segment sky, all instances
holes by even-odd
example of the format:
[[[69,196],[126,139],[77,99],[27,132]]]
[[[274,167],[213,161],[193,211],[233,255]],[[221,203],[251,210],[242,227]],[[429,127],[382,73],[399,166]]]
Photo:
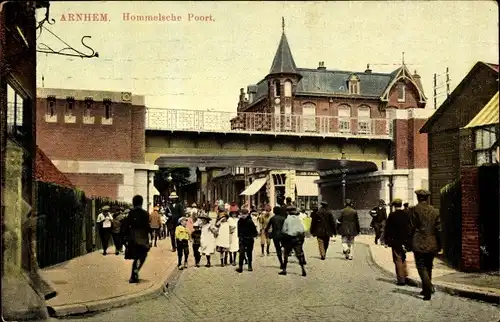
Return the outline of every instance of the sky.
[[[444,84],[446,67],[448,66],[452,90],[478,60],[498,64],[498,5],[493,1],[430,1],[392,2],[388,1],[352,2],[161,2],[124,1],[84,2],[51,2],[50,13],[55,23],[46,27],[64,41],[80,51],[88,53],[80,42],[81,36],[92,36],[85,43],[99,52],[99,58],[85,59],[38,53],[38,87],[118,91],[129,91],[137,95],[144,95],[149,108],[203,110],[234,112],[237,106],[239,90],[259,81],[269,72],[282,32],[282,16],[285,20],[285,30],[294,59],[299,68],[316,68],[319,61],[324,61],[327,68],[363,72],[369,62],[372,72],[390,72],[401,66],[403,51],[406,65],[412,72],[416,70],[421,77],[429,108],[433,108],[433,74],[438,73],[438,84]],[[44,29],[38,40],[39,45],[43,43],[57,50],[67,47]],[[132,21],[131,16],[158,15],[181,17],[181,21]],[[106,21],[70,21],[70,14],[96,13],[107,17]],[[438,102],[445,99],[445,88],[441,87]],[[209,21],[194,21],[203,15]]]

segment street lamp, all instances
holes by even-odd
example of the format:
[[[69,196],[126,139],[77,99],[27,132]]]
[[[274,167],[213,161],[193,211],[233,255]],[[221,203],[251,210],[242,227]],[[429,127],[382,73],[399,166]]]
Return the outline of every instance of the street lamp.
[[[168,183],[167,187],[167,191],[170,196],[170,186],[173,179],[170,173],[167,178],[167,183]]]
[[[341,180],[342,188],[342,207],[346,206],[345,205],[346,197],[346,175],[347,171],[346,166],[347,162],[344,151],[342,152],[341,160],[340,161],[342,176],[342,182]]]

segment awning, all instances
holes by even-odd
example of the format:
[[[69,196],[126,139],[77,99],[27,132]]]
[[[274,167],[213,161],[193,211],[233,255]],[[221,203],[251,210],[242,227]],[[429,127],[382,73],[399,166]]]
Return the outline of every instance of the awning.
[[[319,190],[318,185],[314,182],[319,179],[319,176],[296,176],[296,182],[297,196],[319,196]]]
[[[261,178],[257,179],[248,186],[240,195],[243,195],[250,196],[254,195],[263,187],[267,180],[267,178]]]
[[[483,108],[464,128],[473,128],[478,127],[495,124],[499,124],[499,91],[493,97]]]

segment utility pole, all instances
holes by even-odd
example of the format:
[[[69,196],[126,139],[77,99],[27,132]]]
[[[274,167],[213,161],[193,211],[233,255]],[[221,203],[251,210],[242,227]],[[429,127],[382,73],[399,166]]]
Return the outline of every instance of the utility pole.
[[[433,82],[434,96],[433,94],[434,105],[434,109],[438,108],[437,107],[437,75],[438,74],[434,73]]]
[[[447,98],[450,94],[450,84],[449,69],[450,68],[446,67],[446,88]]]

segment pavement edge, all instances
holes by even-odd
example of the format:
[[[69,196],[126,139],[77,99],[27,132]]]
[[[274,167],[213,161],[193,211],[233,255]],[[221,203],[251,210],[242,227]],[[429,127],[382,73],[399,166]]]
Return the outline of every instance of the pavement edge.
[[[469,290],[460,288],[453,286],[443,285],[438,282],[433,284],[437,291],[438,290],[445,293],[456,296],[463,297],[494,304],[500,305],[500,296],[495,294],[481,292],[473,290]],[[363,243],[369,250],[369,255],[368,257],[372,264],[386,275],[389,275],[395,277],[395,273],[385,268],[376,261],[373,255],[371,246],[367,244]],[[411,286],[422,288],[422,282],[413,278],[408,278],[410,287]]]
[[[134,293],[103,300],[52,307],[48,305],[47,309],[50,316],[54,318],[60,318],[68,316],[76,316],[107,311],[111,309],[117,308],[151,299],[157,298],[163,294],[169,293],[173,290],[181,272],[177,270],[175,264],[169,268],[173,268],[168,274],[168,276],[160,282],[156,283],[148,289]]]

